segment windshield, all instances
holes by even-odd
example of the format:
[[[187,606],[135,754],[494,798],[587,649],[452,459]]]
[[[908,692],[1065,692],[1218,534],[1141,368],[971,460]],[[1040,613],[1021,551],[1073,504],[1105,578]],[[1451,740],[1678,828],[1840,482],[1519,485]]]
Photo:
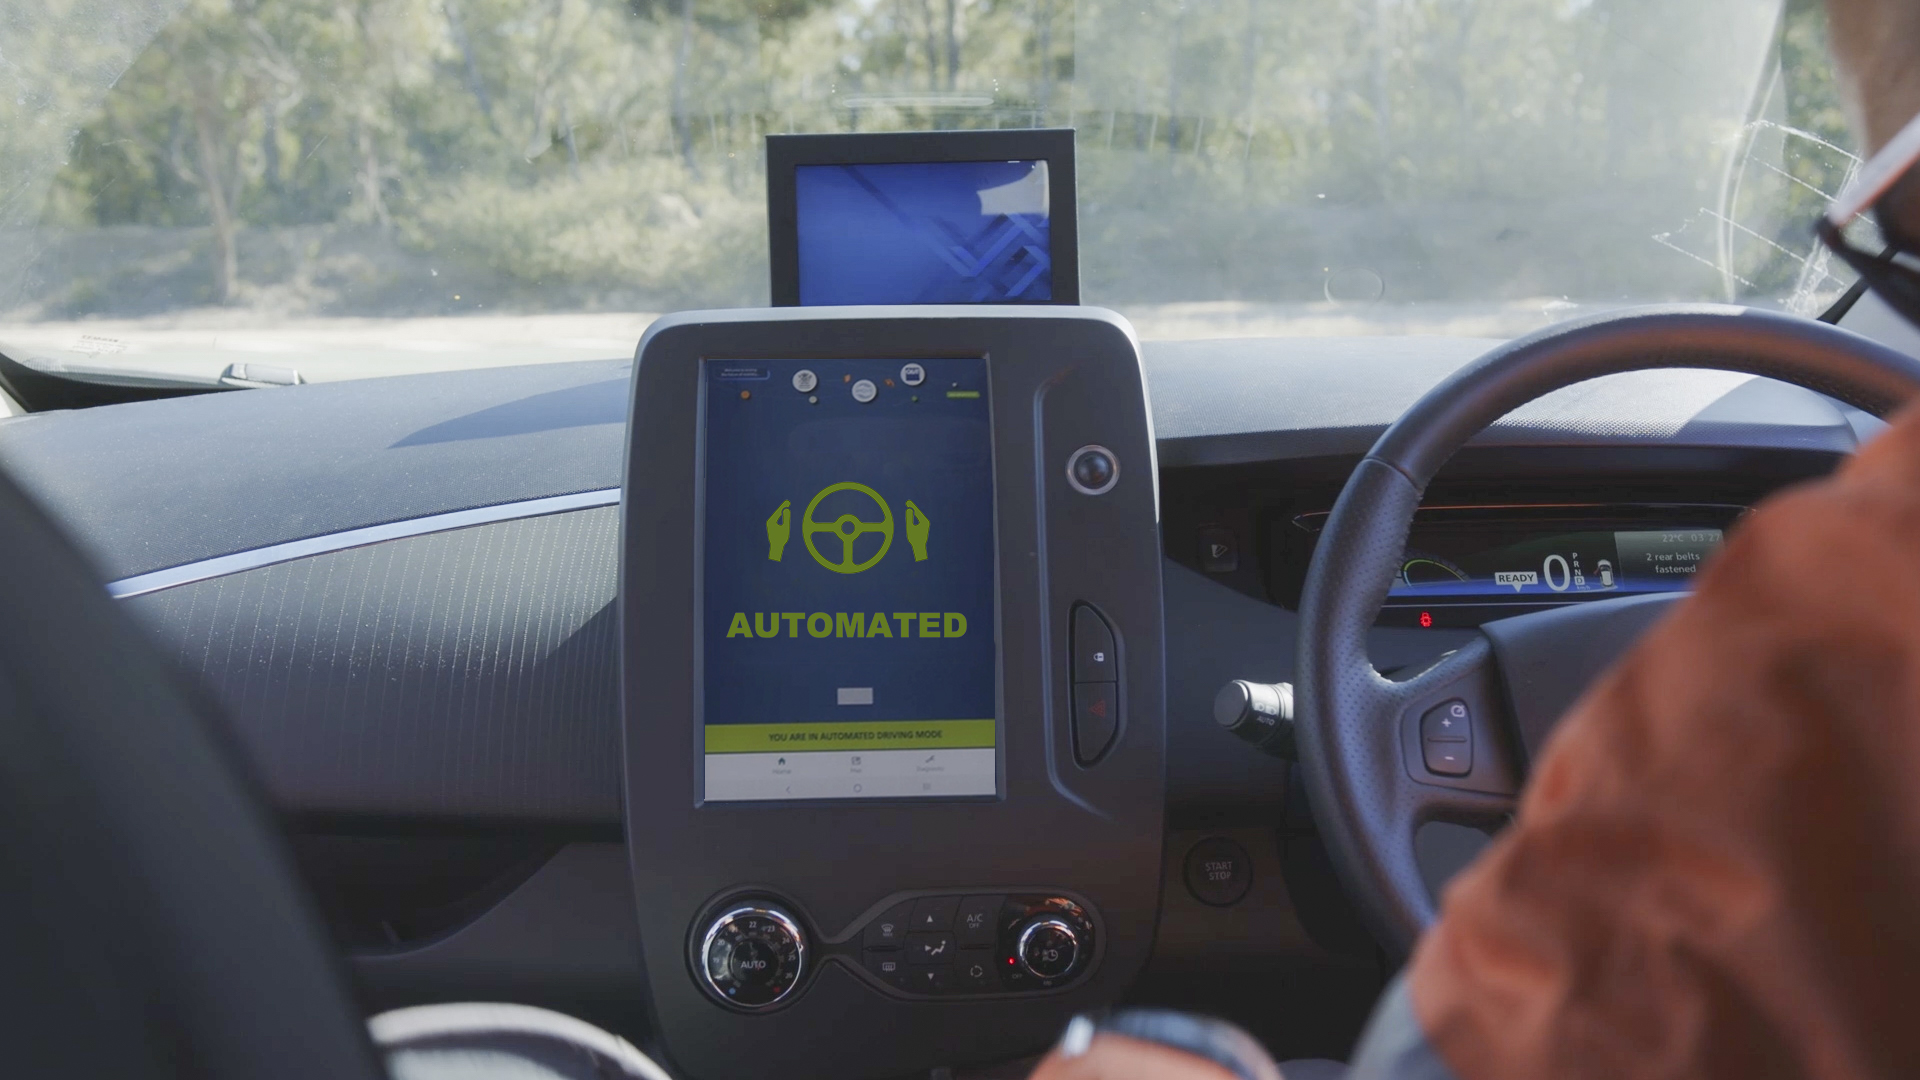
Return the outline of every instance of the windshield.
[[[1595,308],[1665,300],[1733,301],[1816,314],[1850,283],[1812,244],[1811,220],[1856,164],[1830,75],[1822,9],[1808,0],[1067,0],[35,0],[0,16],[0,351],[39,366],[217,375],[229,362],[295,368],[309,381],[449,367],[627,355],[654,313],[691,307],[765,304],[768,290],[763,138],[767,133],[1064,126],[1077,130],[1083,299],[1124,312],[1147,338],[1395,332],[1507,336]]]

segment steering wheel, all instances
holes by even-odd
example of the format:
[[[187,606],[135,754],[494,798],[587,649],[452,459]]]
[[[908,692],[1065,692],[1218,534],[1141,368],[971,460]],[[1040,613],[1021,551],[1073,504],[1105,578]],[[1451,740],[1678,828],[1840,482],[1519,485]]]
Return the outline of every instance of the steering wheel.
[[[888,504],[871,487],[855,482],[839,482],[822,489],[807,506],[802,522],[803,539],[809,551],[822,566],[843,574],[859,573],[877,564],[889,550],[894,532],[894,519]],[[878,506],[883,518],[878,522],[866,522],[849,513],[828,522],[814,521],[814,512],[826,497],[839,491],[856,491],[866,495]],[[869,533],[878,533],[882,538],[881,546],[875,554],[863,561],[855,562],[853,552],[856,539]],[[815,534],[830,534],[841,542],[841,557],[837,562],[827,559],[815,545]]]
[[[1398,568],[1414,512],[1435,472],[1471,437],[1521,405],[1563,387],[1608,374],[1655,368],[1708,368],[1753,374],[1802,385],[1883,418],[1920,392],[1920,361],[1823,322],[1736,307],[1699,305],[1641,309],[1560,324],[1497,347],[1433,388],[1387,429],[1350,476],[1324,527],[1303,589],[1298,640],[1295,737],[1309,803],[1338,875],[1378,941],[1403,956],[1437,911],[1415,857],[1415,832],[1431,820],[1498,826],[1515,808],[1525,768],[1561,714],[1586,685],[1679,597],[1645,597],[1592,601],[1484,624],[1480,635],[1419,673],[1395,681],[1378,673],[1369,659],[1366,640]],[[1436,710],[1448,717],[1466,716],[1472,739],[1471,766],[1464,776],[1438,776],[1423,759],[1421,718]]]

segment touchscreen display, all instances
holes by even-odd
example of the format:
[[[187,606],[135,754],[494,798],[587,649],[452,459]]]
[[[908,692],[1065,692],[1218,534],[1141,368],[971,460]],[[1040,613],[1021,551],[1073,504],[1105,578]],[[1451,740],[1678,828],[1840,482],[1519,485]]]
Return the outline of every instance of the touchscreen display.
[[[995,548],[987,362],[972,358],[916,360],[704,361],[702,644],[704,799],[714,801],[987,796],[997,794]]]
[[[1698,571],[1723,538],[1722,529],[1705,527],[1561,532],[1536,531],[1513,537],[1513,525],[1492,527],[1450,524],[1414,527],[1398,574],[1389,592],[1390,601],[1454,599],[1559,601],[1601,594],[1619,595],[1680,591],[1690,588]]]
[[[1049,168],[1044,160],[875,164],[800,165],[795,168],[799,301],[802,305],[1043,302],[1053,299]]]

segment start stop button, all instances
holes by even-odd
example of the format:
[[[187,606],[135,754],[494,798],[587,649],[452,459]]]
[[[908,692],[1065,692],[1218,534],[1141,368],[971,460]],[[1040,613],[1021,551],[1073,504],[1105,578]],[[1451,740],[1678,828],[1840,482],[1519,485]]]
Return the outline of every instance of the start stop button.
[[[1252,875],[1251,862],[1246,850],[1233,840],[1223,837],[1211,837],[1196,844],[1187,854],[1184,870],[1185,881],[1189,890],[1196,899],[1213,906],[1230,906],[1244,897],[1250,888]]]

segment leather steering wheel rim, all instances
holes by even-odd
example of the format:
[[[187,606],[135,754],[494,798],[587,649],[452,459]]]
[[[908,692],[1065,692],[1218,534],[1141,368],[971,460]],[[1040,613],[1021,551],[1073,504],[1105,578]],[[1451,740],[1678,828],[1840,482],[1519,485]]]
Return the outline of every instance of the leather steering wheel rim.
[[[1386,597],[1424,490],[1446,461],[1479,432],[1518,407],[1562,387],[1618,372],[1666,368],[1707,368],[1764,376],[1815,390],[1883,418],[1920,393],[1920,361],[1836,326],[1793,316],[1731,306],[1675,305],[1606,314],[1552,326],[1495,348],[1433,388],[1391,425],[1353,471],[1325,524],[1303,589],[1296,663],[1296,740],[1309,803],[1338,876],[1376,939],[1402,957],[1438,913],[1414,856],[1414,831],[1430,820],[1496,823],[1512,812],[1518,792],[1490,784],[1446,784],[1423,778],[1407,758],[1409,719],[1449,694],[1480,692],[1488,703],[1502,698],[1496,652],[1484,634],[1405,681],[1391,681],[1374,670],[1365,640]],[[1581,604],[1585,610],[1623,602],[1610,600]]]

